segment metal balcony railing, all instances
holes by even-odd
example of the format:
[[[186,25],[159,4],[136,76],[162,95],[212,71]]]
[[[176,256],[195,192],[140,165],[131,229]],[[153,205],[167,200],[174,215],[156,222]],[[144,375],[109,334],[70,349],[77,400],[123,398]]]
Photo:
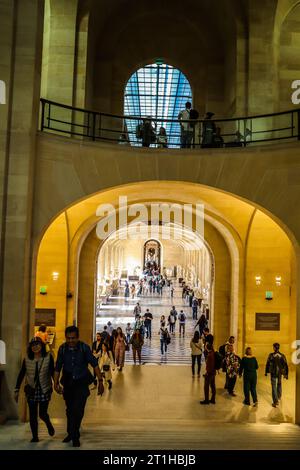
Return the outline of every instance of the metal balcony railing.
[[[41,130],[77,138],[116,143],[124,145],[143,146],[154,148],[164,147],[173,148],[183,148],[181,126],[178,119],[154,119],[150,117],[124,116],[98,112],[72,107],[41,98]],[[278,141],[300,140],[300,108],[289,111],[271,114],[225,119],[181,121],[182,124],[188,124],[190,148],[195,148],[203,147],[207,148],[242,147]],[[161,126],[166,130],[166,137],[162,138],[158,136]],[[148,124],[144,127],[147,120]]]

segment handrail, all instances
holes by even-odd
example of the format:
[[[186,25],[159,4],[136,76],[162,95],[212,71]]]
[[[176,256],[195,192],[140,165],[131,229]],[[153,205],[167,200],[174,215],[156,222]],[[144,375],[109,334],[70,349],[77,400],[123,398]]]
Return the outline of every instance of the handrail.
[[[136,116],[122,115],[111,114],[84,108],[75,107],[67,105],[43,98],[40,98],[40,101],[54,105],[60,107],[69,109],[74,111],[78,111],[90,113],[101,114],[102,116],[119,118],[122,119],[134,119],[141,120],[141,117]],[[270,117],[288,114],[289,113],[300,112],[300,108],[294,109],[279,112],[260,115],[256,115],[232,118],[224,118],[214,119],[215,122],[222,121],[233,121],[249,119],[253,119]],[[175,120],[169,119],[163,119],[164,122],[165,121],[173,122]],[[200,121],[204,121],[204,119],[196,120],[196,122]],[[162,120],[162,119],[158,119],[158,120]]]
[[[42,111],[41,116],[41,129],[64,134],[96,140],[103,140],[141,146],[164,146],[157,141],[156,128],[163,125],[167,130],[168,146],[173,148],[180,147],[222,147],[245,146],[263,142],[270,142],[287,139],[300,139],[300,108],[268,114],[229,118],[219,118],[208,121],[204,119],[186,121],[182,120],[181,123],[193,123],[189,126],[190,138],[188,145],[183,145],[182,134],[178,119],[151,118],[152,129],[156,139],[151,138],[151,142],[145,145],[143,140],[137,135],[137,125],[142,124],[147,116],[132,116],[116,115],[72,106],[41,98]],[[213,124],[213,128],[209,130],[213,138],[213,142],[206,139],[205,133],[210,125],[208,122]],[[127,136],[121,141],[115,138],[115,134],[121,134]],[[267,134],[266,138],[254,139],[253,137],[258,134],[262,135]],[[219,136],[216,133],[216,125],[220,126]],[[235,140],[223,141],[229,137],[235,137]]]

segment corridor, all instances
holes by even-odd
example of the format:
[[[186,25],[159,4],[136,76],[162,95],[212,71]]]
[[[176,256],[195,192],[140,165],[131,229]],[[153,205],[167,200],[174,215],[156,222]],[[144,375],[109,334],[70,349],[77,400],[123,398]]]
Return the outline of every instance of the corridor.
[[[103,327],[109,320],[114,328],[121,327],[124,333],[128,322],[133,327],[135,322],[133,312],[136,303],[139,302],[142,310],[142,317],[148,308],[153,315],[152,328],[152,339],[147,339],[145,334],[144,345],[142,351],[142,364],[158,364],[162,363],[173,364],[189,364],[191,355],[190,350],[190,341],[193,334],[196,323],[192,318],[192,310],[186,301],[182,299],[182,288],[175,284],[173,303],[168,288],[164,286],[163,295],[154,294],[143,297],[128,298],[126,301],[124,296],[116,297],[111,297],[106,305],[102,305],[100,310],[97,312],[96,323],[96,331],[103,331]],[[176,322],[176,329],[175,336],[172,336],[171,342],[168,346],[167,355],[161,356],[160,349],[160,337],[158,333],[160,328],[160,321],[161,315],[165,315],[167,327],[167,321],[172,305],[175,305],[178,315],[182,309],[187,317],[186,326],[186,333],[184,338],[179,336],[179,321]],[[133,363],[131,351],[126,353],[126,363]]]

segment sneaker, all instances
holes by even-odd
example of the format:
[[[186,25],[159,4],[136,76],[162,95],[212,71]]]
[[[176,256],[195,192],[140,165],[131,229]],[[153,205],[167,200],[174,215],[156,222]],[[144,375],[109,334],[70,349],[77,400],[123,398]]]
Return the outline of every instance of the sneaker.
[[[206,405],[210,404],[210,401],[204,400],[199,402],[201,403],[199,404]]]
[[[63,440],[62,442],[65,443],[67,443],[71,441],[72,439],[73,438],[69,435],[67,435]]]
[[[253,407],[257,407],[258,406],[258,402],[255,402],[253,405]]]
[[[37,437],[33,437],[30,442],[32,443],[37,442],[39,442],[39,438]]]
[[[276,408],[277,406],[277,404],[276,403],[272,403],[272,407]]]
[[[210,400],[211,405],[212,404],[216,404],[215,400]]]
[[[233,392],[229,392],[229,396],[230,395],[234,397],[238,396]]]
[[[244,399],[243,404],[249,406],[250,406],[250,402],[246,402]]]

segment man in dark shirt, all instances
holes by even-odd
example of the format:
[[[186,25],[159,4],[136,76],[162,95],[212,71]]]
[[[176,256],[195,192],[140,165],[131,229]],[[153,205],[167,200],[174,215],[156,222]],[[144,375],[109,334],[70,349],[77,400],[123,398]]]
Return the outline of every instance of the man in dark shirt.
[[[103,394],[103,380],[98,365],[98,361],[93,355],[89,346],[79,340],[79,329],[75,326],[71,326],[66,328],[65,332],[66,342],[59,347],[54,376],[54,387],[57,393],[62,394],[66,403],[67,427],[67,435],[63,442],[70,442],[72,439],[74,447],[79,447],[80,443],[79,439],[80,435],[79,431],[84,412],[86,401],[90,394],[89,390],[90,378],[93,383],[93,377],[88,368],[88,363],[92,366],[99,381],[98,388],[98,394]],[[59,382],[60,373],[63,368],[62,382],[63,388]]]
[[[150,338],[151,340],[152,332],[152,327],[151,329],[152,324],[153,316],[151,312],[147,309],[145,314],[144,317],[145,318],[144,323],[146,330],[147,338]]]

